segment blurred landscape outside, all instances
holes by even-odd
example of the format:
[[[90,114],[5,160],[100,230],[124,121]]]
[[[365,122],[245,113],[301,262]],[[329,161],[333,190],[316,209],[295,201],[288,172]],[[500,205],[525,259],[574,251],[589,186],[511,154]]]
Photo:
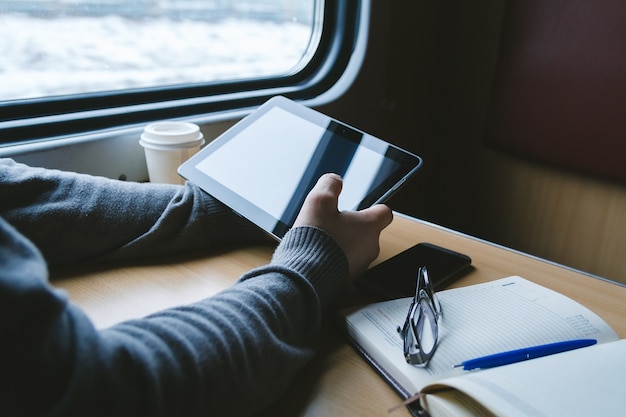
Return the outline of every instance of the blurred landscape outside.
[[[10,1],[0,0],[0,101],[114,90],[264,77],[289,74],[301,65],[309,52],[314,32],[313,0],[264,0],[254,1],[220,0],[16,0]]]

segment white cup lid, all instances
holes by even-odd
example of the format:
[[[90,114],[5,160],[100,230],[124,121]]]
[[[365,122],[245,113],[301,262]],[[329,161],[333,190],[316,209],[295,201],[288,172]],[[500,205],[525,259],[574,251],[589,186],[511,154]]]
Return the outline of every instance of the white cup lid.
[[[162,145],[182,144],[192,142],[196,142],[203,139],[203,135],[200,131],[199,126],[195,124],[186,122],[167,121],[163,122],[158,122],[150,124],[145,127],[141,138],[143,142]]]

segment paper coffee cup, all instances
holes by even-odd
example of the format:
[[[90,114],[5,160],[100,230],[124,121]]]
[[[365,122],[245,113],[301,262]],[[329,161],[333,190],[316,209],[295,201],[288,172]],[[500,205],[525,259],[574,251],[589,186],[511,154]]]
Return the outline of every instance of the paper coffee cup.
[[[186,122],[165,121],[150,124],[145,127],[139,142],[144,148],[150,182],[160,183],[183,184],[185,180],[178,175],[177,170],[180,165],[201,149],[205,141],[198,125]]]

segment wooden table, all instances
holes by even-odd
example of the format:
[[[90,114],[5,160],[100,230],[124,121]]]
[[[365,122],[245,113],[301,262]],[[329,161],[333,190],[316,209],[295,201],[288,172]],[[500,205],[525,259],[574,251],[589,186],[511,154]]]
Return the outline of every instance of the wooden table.
[[[223,251],[210,257],[180,257],[154,262],[115,267],[89,268],[76,268],[55,274],[54,285],[67,289],[72,300],[83,308],[98,327],[105,327],[125,319],[139,317],[160,309],[195,301],[211,295],[228,286],[245,272],[268,261],[273,250],[271,246]],[[472,258],[473,270],[453,285],[459,287],[514,275],[518,275],[564,294],[586,306],[604,318],[622,338],[626,338],[626,287],[555,264],[495,245],[425,222],[396,213],[393,223],[384,231],[381,240],[381,253],[375,264],[419,242],[430,242],[467,254]],[[321,353],[302,371],[285,397],[263,415],[278,416],[388,416],[387,409],[399,402],[399,397],[367,363],[347,344],[339,328],[329,319],[324,331]],[[409,415],[405,409],[400,409],[392,415],[403,416]]]

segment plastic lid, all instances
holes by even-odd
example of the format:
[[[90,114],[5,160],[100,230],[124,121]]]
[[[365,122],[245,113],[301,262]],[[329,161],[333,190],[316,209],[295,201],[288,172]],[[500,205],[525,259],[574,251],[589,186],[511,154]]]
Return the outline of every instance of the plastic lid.
[[[147,125],[144,129],[141,139],[143,142],[162,145],[182,144],[192,142],[196,142],[203,139],[203,135],[200,131],[199,126],[195,124],[186,122],[169,122],[158,122]]]
[[[149,149],[165,151],[179,150],[183,150],[196,147],[201,147],[205,143],[204,139],[197,140],[197,141],[181,143],[160,144],[158,143],[148,142],[140,138],[139,144],[145,148]]]

